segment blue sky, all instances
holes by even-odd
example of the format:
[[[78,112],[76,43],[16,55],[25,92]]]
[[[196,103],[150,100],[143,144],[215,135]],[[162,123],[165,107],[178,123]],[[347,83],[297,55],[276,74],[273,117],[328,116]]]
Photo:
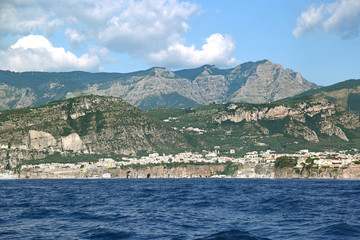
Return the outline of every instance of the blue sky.
[[[154,66],[165,67],[173,70],[197,67],[206,64],[214,64],[220,68],[229,68],[245,62],[266,59],[301,73],[308,80],[317,84],[326,85],[353,78],[360,78],[359,56],[360,52],[360,0],[253,0],[249,1],[213,0],[150,0],[133,1],[129,0],[65,0],[59,1],[35,0],[2,0],[0,4],[0,69],[15,71],[67,71],[80,70],[87,71],[128,72],[147,69]]]

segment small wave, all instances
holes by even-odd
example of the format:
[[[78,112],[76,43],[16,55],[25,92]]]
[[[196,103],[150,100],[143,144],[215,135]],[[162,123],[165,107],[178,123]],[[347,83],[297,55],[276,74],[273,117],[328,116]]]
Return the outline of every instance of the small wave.
[[[120,214],[109,213],[105,213],[101,214],[102,213],[84,212],[77,211],[69,214],[69,217],[73,219],[91,221],[95,221],[99,220],[104,221],[110,221],[123,219],[128,217]]]
[[[312,232],[323,236],[332,236],[340,238],[345,238],[345,236],[348,240],[350,237],[354,237],[351,239],[360,239],[360,225],[356,225],[348,224],[344,222],[342,223],[334,224],[316,229]]]
[[[22,218],[29,219],[38,219],[47,218],[51,217],[55,215],[58,215],[60,211],[57,209],[52,209],[42,208],[36,209],[37,208],[28,210],[22,212],[19,218],[22,219]]]
[[[129,233],[121,231],[115,231],[110,229],[104,228],[97,228],[84,232],[85,237],[91,239],[120,239],[133,238],[134,236],[134,234]]]
[[[220,232],[207,236],[203,238],[199,238],[196,240],[221,240],[234,239],[253,240],[267,240],[267,238],[264,238],[256,236],[250,233],[245,231],[235,230],[227,230],[229,231],[224,231]]]
[[[198,228],[192,225],[187,224],[183,224],[179,226],[181,226],[181,227],[188,230],[189,229],[196,229]]]
[[[196,202],[190,205],[192,205],[192,206],[197,208],[200,207],[200,208],[203,207],[208,207],[212,205],[212,203],[208,201],[198,201],[200,202]]]
[[[19,203],[9,203],[7,207],[12,206],[10,207],[17,208],[26,208],[31,206],[29,202],[21,202]]]
[[[0,231],[0,236],[3,236],[16,235],[18,234],[18,232],[14,230],[2,230],[4,231]]]

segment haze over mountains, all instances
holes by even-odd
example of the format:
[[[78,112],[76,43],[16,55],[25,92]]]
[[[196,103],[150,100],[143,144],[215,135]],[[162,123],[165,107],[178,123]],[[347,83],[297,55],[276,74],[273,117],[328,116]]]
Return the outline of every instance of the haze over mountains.
[[[0,110],[32,106],[47,103],[51,101],[92,94],[119,97],[131,104],[142,109],[148,109],[162,107],[173,107],[178,108],[191,107],[213,103],[234,102],[264,103],[294,96],[308,90],[317,88],[318,86],[305,80],[300,74],[290,69],[285,69],[279,64],[275,64],[267,60],[253,62],[247,62],[230,69],[219,69],[212,65],[205,65],[199,68],[174,71],[163,68],[153,68],[143,71],[128,73],[98,73],[76,72],[53,73],[45,72],[30,72],[18,73],[6,71],[0,71]]]

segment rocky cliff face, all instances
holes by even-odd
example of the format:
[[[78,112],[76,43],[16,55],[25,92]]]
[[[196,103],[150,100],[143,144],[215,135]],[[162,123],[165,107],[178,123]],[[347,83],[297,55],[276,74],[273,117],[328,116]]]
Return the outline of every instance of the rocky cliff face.
[[[274,177],[277,178],[300,178],[309,179],[307,178],[314,179],[359,179],[360,177],[360,165],[356,164],[351,164],[346,167],[337,169],[320,167],[321,168],[315,168],[308,171],[302,171],[301,173],[297,172],[292,168],[275,169],[274,173]]]
[[[207,178],[215,176],[220,176],[216,174],[222,172],[226,166],[225,164],[221,164],[217,165],[190,165],[167,168],[165,165],[161,166],[144,166],[141,168],[108,168],[83,169],[79,168],[75,169],[67,168],[44,169],[40,168],[24,169],[20,171],[19,178],[35,178],[39,179],[44,178],[48,179],[53,178],[135,178]],[[323,179],[360,179],[360,165],[356,164],[351,164],[344,168],[335,169],[336,171],[332,168],[315,168],[308,171],[297,172],[292,168],[286,168],[278,169],[274,167],[274,164],[261,164],[250,163],[243,165],[234,175],[230,175],[226,177],[245,178],[275,178],[279,179],[284,178]]]
[[[235,102],[263,103],[289,97],[317,87],[317,86],[303,79],[300,74],[288,69],[283,69],[281,65],[273,63],[267,60],[245,63],[231,69],[219,69],[214,66],[208,65],[195,69],[187,69],[174,72],[163,68],[154,68],[144,71],[125,74],[89,73],[78,72],[62,73],[42,73],[36,72],[16,73],[0,71],[0,109],[20,108],[45,103],[56,100],[91,94],[120,97],[133,105],[146,109],[160,107],[190,107],[212,103]]]
[[[336,136],[344,141],[349,141],[349,140],[342,128],[349,129],[355,129],[360,127],[359,115],[349,112],[347,112],[340,108],[325,98],[314,99],[308,101],[300,102],[292,105],[286,103],[273,106],[246,106],[233,104],[228,107],[226,111],[221,112],[214,116],[213,120],[218,123],[229,121],[236,123],[244,121],[249,122],[255,122],[263,120],[272,121],[287,119],[284,127],[285,133],[286,133],[295,137],[302,136],[306,141],[319,142],[318,136],[316,132],[328,135],[329,136]],[[316,122],[313,121],[315,117]]]
[[[187,142],[182,135],[176,132],[132,106],[118,98],[110,97],[87,96],[53,103],[38,107],[0,112],[0,161],[4,167],[9,161],[11,166],[15,166],[19,161],[43,158],[57,152],[63,155],[84,154],[115,154],[136,155],[138,151],[176,151],[188,147]]]
[[[233,75],[234,80],[241,79],[245,80],[242,87],[235,91],[228,99],[228,101],[233,102],[263,103],[277,100],[296,95],[300,93],[316,87],[315,85],[305,80],[300,74],[295,72],[290,69],[285,69],[279,64],[275,64],[267,60],[263,61],[260,61],[253,65],[245,64],[239,66],[231,71]]]
[[[95,178],[101,178],[104,176],[114,178],[207,178],[217,174],[217,172],[224,170],[225,164],[221,165],[190,165],[178,167],[168,168],[165,166],[145,166],[141,168],[126,168],[122,169],[120,168],[114,169],[104,168],[90,169],[86,170],[82,169],[58,168],[60,169],[42,169],[38,168],[22,170],[19,176],[21,178]]]

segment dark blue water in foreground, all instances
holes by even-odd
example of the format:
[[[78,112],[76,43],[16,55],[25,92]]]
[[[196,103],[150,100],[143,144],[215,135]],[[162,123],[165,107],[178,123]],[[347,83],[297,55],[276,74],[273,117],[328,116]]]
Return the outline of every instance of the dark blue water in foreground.
[[[223,179],[146,179],[140,180],[120,179],[108,180],[18,180],[0,181],[0,239],[205,239],[360,239],[360,181],[312,180],[265,180]]]

